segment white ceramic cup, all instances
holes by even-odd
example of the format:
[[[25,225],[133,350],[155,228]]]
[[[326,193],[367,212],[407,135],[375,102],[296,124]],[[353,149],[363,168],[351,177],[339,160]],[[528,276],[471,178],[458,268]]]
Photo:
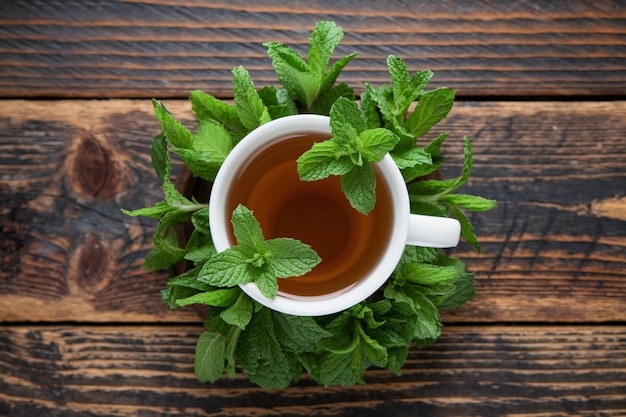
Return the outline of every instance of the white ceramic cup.
[[[460,235],[460,223],[455,219],[411,214],[407,188],[399,169],[388,153],[378,164],[381,175],[390,190],[393,207],[393,219],[391,236],[381,260],[367,275],[362,277],[353,284],[341,290],[328,294],[316,296],[298,296],[279,292],[273,300],[263,296],[255,283],[247,283],[240,286],[251,298],[272,309],[289,314],[303,316],[320,316],[339,312],[359,303],[371,295],[383,285],[397,266],[406,245],[445,248],[457,246]],[[232,213],[226,213],[226,202],[230,185],[244,163],[262,147],[281,138],[305,133],[317,133],[331,136],[331,130],[328,116],[303,114],[280,118],[262,125],[243,138],[233,149],[227,157],[217,174],[210,196],[209,220],[213,242],[218,253],[230,247],[229,226],[226,222]]]

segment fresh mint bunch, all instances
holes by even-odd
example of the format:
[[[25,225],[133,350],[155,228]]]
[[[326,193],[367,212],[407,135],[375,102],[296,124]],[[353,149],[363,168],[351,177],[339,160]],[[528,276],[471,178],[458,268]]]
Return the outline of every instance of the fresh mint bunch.
[[[379,162],[397,143],[399,139],[392,131],[382,128],[367,129],[361,111],[358,107],[357,103],[345,98],[339,98],[330,109],[330,124],[333,138],[314,144],[310,150],[301,155],[297,161],[297,168],[301,181],[313,181],[326,178],[331,175],[341,175],[341,186],[344,193],[354,208],[364,214],[368,214],[375,206],[375,188],[376,180],[372,163]]]
[[[354,91],[344,83],[335,84],[339,75],[346,65],[355,57],[357,53],[352,53],[337,61],[329,67],[331,56],[343,37],[343,31],[337,24],[331,21],[322,21],[317,23],[309,38],[308,60],[303,59],[297,51],[283,44],[275,42],[269,42],[264,44],[267,48],[267,53],[272,60],[274,69],[279,80],[289,94],[289,96],[297,102],[302,111],[323,114],[327,114],[333,103],[340,97],[346,97],[354,100]]]
[[[306,60],[290,47],[274,42],[265,44],[280,85],[256,88],[249,74],[241,65],[233,69],[233,101],[224,101],[199,91],[192,91],[190,99],[198,128],[193,133],[158,101],[152,101],[162,131],[154,137],[151,152],[152,162],[163,189],[164,200],[150,207],[124,212],[131,216],[143,216],[157,220],[152,247],[144,262],[149,269],[172,268],[184,261],[188,269],[170,277],[161,297],[173,309],[195,304],[210,306],[196,347],[195,370],[198,380],[214,382],[224,375],[234,378],[239,367],[251,381],[267,389],[286,387],[306,372],[321,385],[349,385],[366,382],[365,371],[371,368],[386,369],[399,375],[411,346],[425,347],[437,340],[443,327],[439,311],[457,307],[474,297],[473,275],[461,260],[446,255],[437,249],[407,246],[399,263],[383,288],[370,298],[340,313],[319,317],[299,317],[273,311],[257,303],[238,287],[238,283],[255,282],[267,297],[275,296],[278,278],[304,273],[320,261],[309,247],[288,237],[266,240],[252,213],[241,205],[232,215],[237,245],[219,255],[213,246],[208,219],[209,205],[181,194],[171,181],[175,157],[198,178],[210,183],[232,148],[253,129],[271,120],[302,112],[330,115],[332,139],[317,144],[299,158],[299,176],[308,182],[339,174],[343,191],[355,209],[367,214],[375,204],[375,177],[371,166],[389,152],[407,183],[412,212],[460,219],[464,239],[480,252],[480,246],[466,211],[484,211],[495,207],[495,201],[458,192],[469,181],[472,159],[470,139],[464,138],[464,162],[461,174],[454,179],[426,180],[419,178],[437,171],[445,161],[441,149],[449,133],[432,134],[433,127],[449,114],[455,94],[448,88],[426,89],[434,73],[424,70],[411,75],[402,59],[392,55],[386,59],[391,85],[366,85],[358,102],[351,87],[337,81],[342,70],[357,54],[351,54],[332,63],[331,58],[344,33],[334,22],[318,22],[311,34]],[[179,227],[190,224],[193,230],[185,241],[179,240]]]
[[[275,298],[278,288],[277,278],[286,278],[304,275],[319,263],[321,259],[311,247],[295,239],[287,238],[277,238],[265,240],[260,225],[248,208],[240,204],[232,213],[232,223],[237,244],[209,258],[198,274],[198,280],[216,287],[230,287],[254,281],[263,295],[271,299]]]

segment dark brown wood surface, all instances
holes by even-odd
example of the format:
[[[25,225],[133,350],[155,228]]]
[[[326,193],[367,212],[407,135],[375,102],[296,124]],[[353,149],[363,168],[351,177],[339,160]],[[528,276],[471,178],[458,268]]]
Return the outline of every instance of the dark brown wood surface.
[[[574,327],[528,326],[448,327],[436,346],[421,351],[412,350],[400,377],[386,371],[368,371],[365,376],[367,385],[322,388],[304,376],[297,385],[283,390],[264,391],[243,378],[219,380],[213,385],[200,384],[193,375],[193,347],[202,327],[182,326],[118,326],[114,327],[62,326],[22,326],[0,330],[0,339],[5,347],[0,353],[0,366],[3,372],[0,382],[0,414],[15,417],[48,416],[258,416],[407,416],[525,416],[622,416],[626,405],[626,330],[612,326]]]
[[[0,1],[0,416],[527,416],[626,416],[626,5],[623,1],[495,2],[436,1],[428,2],[303,2],[105,1]],[[143,258],[151,246],[152,221],[124,216],[119,209],[144,207],[163,198],[149,159],[150,142],[158,127],[149,98],[158,97],[192,129],[194,125],[187,94],[195,88],[226,98],[231,97],[230,69],[243,63],[260,86],[274,80],[261,42],[275,40],[304,48],[309,31],[318,19],[336,20],[347,32],[339,54],[361,52],[343,77],[354,86],[384,81],[387,54],[403,56],[413,70],[429,68],[437,72],[433,85],[454,87],[460,99],[447,119],[432,134],[449,131],[443,175],[450,178],[461,173],[463,134],[471,138],[475,157],[472,178],[465,191],[498,200],[498,208],[471,216],[484,249],[478,254],[464,243],[452,251],[476,274],[477,298],[458,309],[444,313],[444,335],[426,350],[412,349],[401,377],[375,369],[366,373],[367,386],[322,388],[306,378],[286,390],[264,391],[249,383],[244,376],[201,385],[193,374],[193,355],[203,313],[192,308],[170,311],[159,299],[168,275],[142,269]]]
[[[386,82],[386,57],[390,54],[403,56],[412,70],[428,68],[437,73],[432,85],[453,87],[460,96],[613,96],[626,94],[626,6],[622,0],[588,1],[512,2],[441,0],[410,2],[366,0],[357,2],[347,0],[286,2],[275,0],[181,1],[159,0],[105,1],[78,0],[65,2],[0,0],[0,90],[5,97],[143,97],[148,93],[161,97],[180,97],[195,88],[226,97],[231,95],[231,69],[237,65],[244,65],[258,83],[273,83],[275,79],[262,43],[268,41],[287,43],[305,52],[309,32],[318,20],[334,20],[344,28],[347,36],[337,53],[346,54],[357,51],[359,56],[347,69],[342,79],[359,88],[363,82],[377,83]]]

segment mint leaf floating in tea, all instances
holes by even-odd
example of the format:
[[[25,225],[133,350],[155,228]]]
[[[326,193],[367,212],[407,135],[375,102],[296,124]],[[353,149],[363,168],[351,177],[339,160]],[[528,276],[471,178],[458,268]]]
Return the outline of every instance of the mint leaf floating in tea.
[[[385,154],[394,148],[400,138],[388,129],[380,128],[366,129],[366,124],[361,111],[356,103],[346,98],[339,98],[332,107],[330,111],[330,124],[333,138],[314,144],[311,149],[300,156],[297,161],[298,173],[302,181],[313,181],[326,178],[331,175],[340,175],[342,190],[354,208],[365,215],[375,207],[375,189],[376,181],[372,163],[381,161]]]
[[[277,278],[286,278],[304,275],[317,265],[321,260],[315,251],[307,245],[295,239],[287,238],[276,238],[265,241],[260,225],[253,215],[252,211],[240,204],[232,213],[232,223],[237,244],[209,258],[202,268],[198,276],[198,280],[217,287],[230,287],[250,282],[255,282],[264,296],[271,299],[275,298],[278,288]]]

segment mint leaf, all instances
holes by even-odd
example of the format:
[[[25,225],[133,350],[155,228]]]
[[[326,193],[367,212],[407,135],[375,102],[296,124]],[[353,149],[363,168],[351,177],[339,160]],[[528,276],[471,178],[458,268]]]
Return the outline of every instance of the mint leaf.
[[[248,255],[253,256],[256,252],[263,256],[267,250],[263,234],[259,223],[253,215],[252,211],[240,203],[233,212],[231,221],[233,226],[234,234],[240,249]]]
[[[352,169],[353,164],[349,156],[343,154],[341,148],[335,141],[327,140],[327,141],[316,143],[307,151],[300,156],[297,160],[297,169],[299,176],[302,181],[313,181],[326,178],[331,175],[342,175],[348,172]]]
[[[370,164],[365,164],[361,166],[355,166],[347,173],[341,177],[341,184],[342,190],[348,199],[352,207],[363,214],[368,214],[374,208],[376,200],[375,192],[376,180],[374,170]]]
[[[215,382],[221,375],[225,368],[224,358],[226,347],[226,338],[221,333],[203,332],[199,337],[196,346],[196,353],[195,357],[194,370],[197,377],[201,382]]]
[[[268,261],[276,278],[285,278],[299,276],[306,274],[321,262],[321,259],[315,251],[309,246],[295,239],[289,238],[277,238],[266,241],[267,249],[270,253]]]
[[[458,307],[475,297],[476,295],[473,283],[474,274],[470,273],[463,273],[454,282],[454,291],[441,301],[438,307],[441,310],[453,309]]]
[[[412,181],[419,177],[428,175],[436,171],[440,167],[444,160],[444,159],[440,152],[440,148],[449,135],[447,132],[438,137],[423,149],[430,155],[432,161],[431,164],[420,164],[402,169],[402,173],[403,177],[407,183]],[[390,154],[394,157],[394,153]]]
[[[342,190],[353,207],[362,213],[367,214],[375,206],[375,186],[376,180],[371,163],[380,161],[386,153],[393,149],[400,139],[392,132],[383,128],[367,129],[363,115],[356,103],[345,98],[339,98],[330,109],[330,125],[333,136],[329,140],[314,144],[312,148],[300,156],[297,161],[300,179],[306,181],[322,179],[332,175],[341,175]]]
[[[259,96],[268,110],[269,113],[272,119],[276,119],[285,116],[297,114],[297,108],[295,103],[289,96],[287,89],[278,89],[272,86],[266,86],[257,91]]]
[[[250,271],[253,276],[253,280],[256,284],[262,294],[266,297],[273,300],[276,296],[278,289],[278,285],[277,278],[273,270],[266,265],[262,268],[257,268]]]
[[[452,205],[447,206],[453,217],[459,221],[461,225],[461,234],[466,241],[468,243],[479,253],[481,252],[481,248],[479,243],[473,226],[471,222],[467,216],[460,210]]]
[[[333,105],[330,111],[330,125],[333,136],[333,140],[345,146],[353,143],[353,138],[358,136],[365,128],[365,122],[361,111],[358,107],[357,103],[344,97],[337,100]],[[352,133],[345,134],[346,129]]]
[[[369,162],[379,162],[386,154],[392,150],[399,141],[399,137],[389,130],[382,128],[378,128],[374,129],[365,130],[360,133],[359,138],[363,148],[361,152],[364,158]]]
[[[239,294],[234,303],[220,313],[220,317],[227,323],[231,325],[236,326],[242,330],[246,328],[252,317],[253,311],[253,301],[242,291],[236,290],[232,289],[238,292]]]
[[[217,289],[198,293],[188,297],[179,299],[175,301],[176,306],[180,307],[195,304],[200,304],[218,307],[229,306],[237,299],[237,289],[233,288],[229,288],[227,289]]]
[[[412,168],[418,166],[432,166],[432,159],[431,154],[426,151],[424,148],[414,147],[407,150],[398,152],[394,152],[390,154],[392,158],[398,167],[402,170],[408,168]]]
[[[431,286],[439,284],[449,284],[456,280],[460,274],[458,270],[451,266],[443,266],[431,265],[423,263],[410,263],[412,264],[407,264],[402,267],[402,273],[406,280],[409,282],[426,286]]]
[[[440,88],[427,92],[420,96],[418,105],[406,120],[405,127],[414,137],[419,137],[429,131],[431,127],[446,117],[453,106],[455,95],[454,90],[447,88]]]
[[[318,88],[319,79],[315,74],[311,72],[307,63],[300,56],[296,51],[282,44],[274,42],[264,43],[267,48],[267,54],[272,59],[272,63],[276,74],[280,82],[289,92],[291,97],[299,101],[307,110],[311,106]]]
[[[335,48],[340,42],[343,37],[343,31],[335,22],[329,21],[319,21],[316,25],[309,38],[308,61],[311,72],[315,74],[321,80],[329,64],[329,60]]]
[[[203,266],[198,276],[198,279],[211,285],[221,287],[230,287],[253,281],[255,277],[250,271],[251,265],[250,266],[251,259],[250,254],[236,246],[227,249],[212,256]]]
[[[282,44],[274,42],[263,43],[267,48],[267,54],[271,59],[277,76],[279,80],[289,93],[291,97],[298,101],[306,111],[310,111],[318,98],[324,96],[333,86],[339,74],[348,63],[356,54],[351,54],[339,60],[328,69],[331,55],[343,36],[343,30],[333,22],[321,22],[317,23],[309,38],[308,62],[301,57],[298,52]],[[339,95],[352,97],[353,92],[346,95],[342,91]],[[320,111],[321,107],[315,110]]]
[[[151,160],[158,178],[163,179],[167,175],[169,175],[170,169],[169,167],[171,163],[169,154],[167,138],[164,133],[161,132],[154,137],[151,147]]]
[[[190,98],[192,106],[192,110],[196,113],[198,120],[213,120],[221,124],[229,133],[235,144],[249,132],[239,119],[235,106],[229,104],[201,91],[193,91]]]
[[[252,130],[261,125],[271,120],[269,113],[255,89],[254,85],[247,70],[242,66],[238,66],[233,69],[233,88],[235,107],[239,119],[248,130]]]
[[[289,385],[292,373],[289,362],[278,341],[274,328],[274,324],[269,309],[263,307],[253,316],[245,331],[240,334],[236,349],[237,357],[241,363],[244,371],[251,381],[266,389],[284,388]]]
[[[164,105],[155,99],[152,100],[155,113],[156,116],[162,126],[163,132],[171,144],[176,147],[185,149],[189,149],[192,147],[193,139],[192,133],[183,125],[174,118]]]
[[[198,125],[198,131],[194,138],[193,145],[194,149],[204,161],[215,163],[218,169],[233,148],[233,142],[230,135],[224,127],[224,126],[213,120],[201,120]]]
[[[307,245],[297,240],[289,238],[276,238],[265,241],[260,225],[248,208],[240,204],[232,213],[232,222],[237,245],[227,249],[210,257],[204,264],[198,276],[198,280],[219,287],[229,287],[254,281],[263,295],[271,299],[275,298],[278,288],[277,278],[284,278],[303,275],[308,272],[321,261],[316,252]]]
[[[478,196],[463,194],[448,194],[441,197],[440,201],[456,205],[465,209],[473,211],[487,211],[493,209],[497,204],[495,200],[488,199]]]
[[[333,334],[325,330],[311,317],[297,316],[273,312],[274,326],[277,338],[284,347],[293,352],[313,352],[317,343],[326,338],[333,336]]]
[[[423,92],[425,87],[434,74],[430,71],[426,70],[417,72],[414,76],[410,78],[404,61],[400,58],[391,54],[387,60],[387,64],[392,84],[393,104],[393,109],[388,109],[386,113],[391,113],[398,122],[403,121],[404,116],[412,102],[416,100]],[[385,107],[391,107],[389,102],[385,100]],[[391,119],[387,121],[391,122]]]

